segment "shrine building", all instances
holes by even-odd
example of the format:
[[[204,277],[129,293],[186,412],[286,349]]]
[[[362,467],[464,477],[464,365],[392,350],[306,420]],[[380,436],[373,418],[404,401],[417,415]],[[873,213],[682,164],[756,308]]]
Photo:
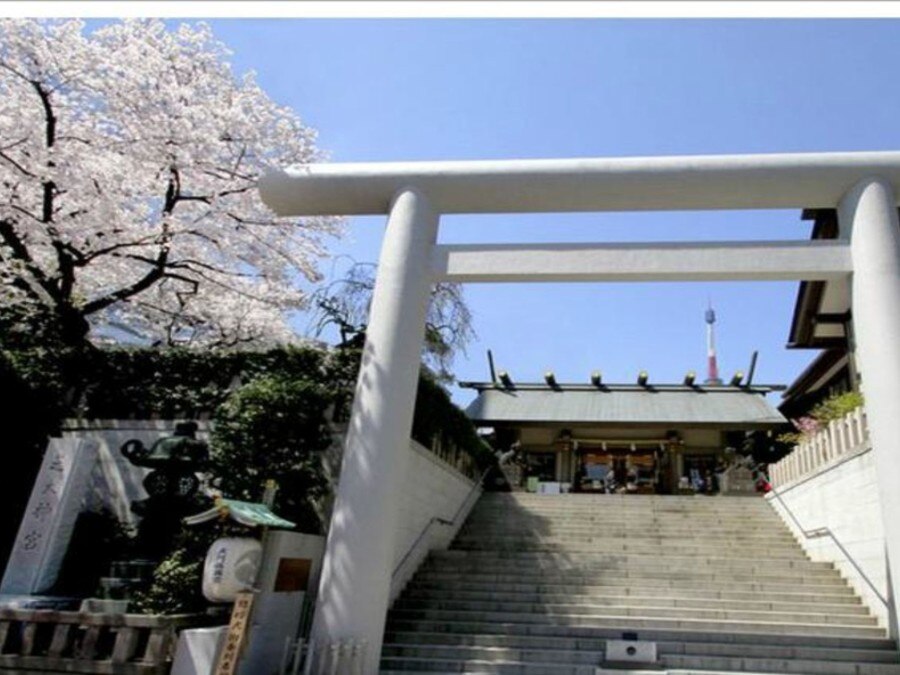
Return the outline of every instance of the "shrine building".
[[[603,384],[596,373],[589,384],[558,384],[550,373],[543,383],[515,383],[504,373],[498,382],[464,382],[459,385],[477,391],[477,396],[465,412],[479,428],[494,428],[499,448],[515,448],[521,473],[512,479],[531,490],[599,492],[620,491],[669,494],[704,492],[719,488],[710,484],[725,463],[726,448],[735,447],[747,431],[772,431],[788,422],[766,399],[765,394],[784,387],[742,385],[737,381],[727,384],[694,384],[690,376],[681,384],[650,384],[643,372],[635,384]]]

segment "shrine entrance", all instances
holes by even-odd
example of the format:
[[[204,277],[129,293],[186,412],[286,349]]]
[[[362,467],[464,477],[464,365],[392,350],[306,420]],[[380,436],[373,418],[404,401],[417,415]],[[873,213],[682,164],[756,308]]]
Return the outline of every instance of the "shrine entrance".
[[[362,363],[346,441],[342,474],[329,535],[313,636],[324,643],[344,639],[368,641],[364,675],[377,674],[389,593],[392,561],[392,529],[399,507],[405,448],[411,427],[430,285],[439,280],[466,282],[762,280],[824,280],[852,278],[852,312],[857,361],[866,400],[885,523],[900,518],[900,440],[894,425],[900,414],[900,264],[897,191],[900,186],[900,152],[851,153],[328,165],[310,165],[266,175],[259,185],[263,200],[280,215],[354,215],[389,214],[378,270]],[[485,213],[764,209],[773,208],[837,208],[840,234],[837,240],[758,242],[692,242],[636,244],[436,245],[440,214]],[[897,588],[900,578],[900,529],[886,531],[889,573]]]

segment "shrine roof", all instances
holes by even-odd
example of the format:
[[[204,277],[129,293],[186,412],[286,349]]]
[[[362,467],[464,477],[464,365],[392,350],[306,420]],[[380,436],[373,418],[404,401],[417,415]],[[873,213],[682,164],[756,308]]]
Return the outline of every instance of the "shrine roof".
[[[788,422],[766,399],[764,395],[773,387],[749,387],[722,385],[700,386],[674,385],[612,385],[604,386],[570,385],[550,386],[525,384],[512,387],[503,387],[488,383],[461,383],[462,387],[478,389],[478,396],[466,409],[467,415],[478,425],[501,425],[505,426],[551,424],[607,426],[705,427],[727,429],[770,429]]]

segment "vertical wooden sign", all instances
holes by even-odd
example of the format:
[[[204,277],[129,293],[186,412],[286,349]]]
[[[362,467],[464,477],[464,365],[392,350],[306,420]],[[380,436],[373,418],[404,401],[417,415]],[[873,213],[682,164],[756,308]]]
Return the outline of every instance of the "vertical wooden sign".
[[[223,647],[218,659],[214,675],[234,675],[239,661],[246,636],[250,618],[254,595],[252,592],[242,592],[237,595],[232,612],[231,618]]]

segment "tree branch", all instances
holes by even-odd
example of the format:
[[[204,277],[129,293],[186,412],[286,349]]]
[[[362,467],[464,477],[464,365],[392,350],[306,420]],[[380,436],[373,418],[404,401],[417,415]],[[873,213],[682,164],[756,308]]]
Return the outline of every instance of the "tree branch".
[[[27,170],[26,168],[3,151],[0,151],[0,158],[6,161],[10,164],[21,173],[26,176],[30,178],[38,178],[37,175]]]
[[[45,302],[50,299],[52,304],[62,303],[57,288],[33,259],[24,243],[15,231],[13,222],[8,219],[0,219],[0,238],[11,251],[15,259],[21,262],[38,286],[43,292],[40,299]]]
[[[66,303],[71,296],[75,281],[75,268],[74,261],[53,224],[54,220],[54,199],[57,192],[55,181],[50,179],[42,181],[42,213],[41,220],[45,224],[53,246],[56,252],[59,270],[58,288],[61,297]],[[53,109],[50,93],[40,81],[32,80],[31,84],[38,95],[44,111],[45,123],[45,146],[51,151],[56,142],[57,118]],[[48,168],[53,169],[55,165],[52,159],[47,162]]]
[[[178,200],[180,189],[180,176],[176,167],[172,166],[170,170],[170,179],[166,191],[163,209],[163,229],[158,239],[160,245],[159,252],[155,260],[138,256],[128,256],[134,259],[150,264],[151,268],[141,279],[128,286],[85,304],[82,310],[85,316],[95,313],[117,302],[125,300],[146,290],[160,280],[167,277],[176,278],[175,276],[166,272],[170,248],[170,231],[166,216],[170,215]]]

